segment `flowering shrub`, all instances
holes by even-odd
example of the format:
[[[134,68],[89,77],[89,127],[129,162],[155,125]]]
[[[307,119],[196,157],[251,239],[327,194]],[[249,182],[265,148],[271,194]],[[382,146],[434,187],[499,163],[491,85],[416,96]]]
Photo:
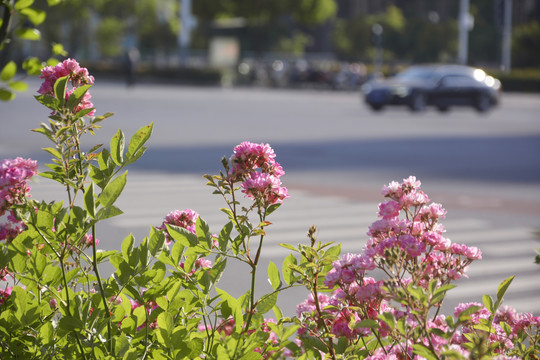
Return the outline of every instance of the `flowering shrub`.
[[[24,159],[4,160],[0,167],[0,208],[1,224],[0,259],[0,358],[11,359],[323,359],[440,359],[537,358],[540,351],[539,318],[529,314],[520,314],[501,304],[512,277],[500,283],[496,300],[484,295],[482,303],[460,304],[452,317],[439,314],[440,307],[454,280],[464,276],[469,265],[482,257],[478,249],[454,243],[443,236],[445,230],[439,221],[446,215],[441,205],[430,203],[414,176],[382,188],[387,201],[379,205],[379,219],[368,229],[369,240],[361,253],[340,255],[340,246],[318,241],[315,227],[309,228],[307,245],[281,244],[293,252],[283,260],[281,270],[271,261],[266,272],[273,291],[260,297],[254,296],[269,216],[290,196],[280,180],[284,173],[270,145],[244,142],[235,147],[230,159],[222,158],[223,170],[217,175],[205,175],[208,184],[225,202],[226,223],[215,235],[196,210],[173,210],[139,242],[131,235],[125,237],[119,250],[99,251],[98,223],[123,213],[115,204],[128,180],[124,168],[143,156],[154,125],[144,126],[127,141],[120,129],[111,140],[108,149],[99,145],[83,152],[79,138],[94,132],[111,113],[96,117],[89,91],[95,80],[71,58],[58,65],[42,69],[43,84],[36,99],[50,110],[50,122],[35,130],[48,138],[54,145],[45,149],[54,159],[40,175],[57,182],[66,189],[66,201],[42,203],[30,197],[27,180],[37,174],[37,163]],[[217,285],[229,261],[239,261],[250,271],[251,279],[242,296],[235,298]],[[276,303],[280,292],[294,286],[303,286],[310,292],[307,300],[297,306],[297,316],[285,319]],[[110,277],[100,275],[100,263],[108,262],[116,269]]]

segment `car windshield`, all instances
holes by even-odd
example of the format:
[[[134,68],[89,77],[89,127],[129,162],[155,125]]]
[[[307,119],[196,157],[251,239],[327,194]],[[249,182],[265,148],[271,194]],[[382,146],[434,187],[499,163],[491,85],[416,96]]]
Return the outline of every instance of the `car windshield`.
[[[412,67],[396,75],[396,78],[403,80],[422,79],[423,79],[427,80],[432,78],[434,74],[434,73],[433,69],[428,68],[416,67]]]

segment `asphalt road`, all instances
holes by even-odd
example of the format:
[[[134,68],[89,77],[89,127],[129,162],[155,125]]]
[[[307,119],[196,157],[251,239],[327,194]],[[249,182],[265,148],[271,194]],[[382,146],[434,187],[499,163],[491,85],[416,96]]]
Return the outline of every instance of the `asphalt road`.
[[[401,107],[373,114],[362,102],[358,93],[302,90],[296,91],[249,88],[229,89],[144,85],[127,88],[122,84],[102,82],[98,81],[91,92],[98,114],[113,111],[116,115],[104,123],[104,128],[86,144],[106,143],[119,127],[129,136],[142,126],[154,121],[154,131],[148,151],[138,163],[132,165],[122,204],[128,218],[107,225],[101,244],[114,249],[131,230],[139,239],[147,233],[147,225],[158,225],[161,218],[173,208],[216,209],[220,204],[196,191],[202,174],[219,172],[220,157],[230,155],[234,146],[244,140],[270,143],[287,174],[282,179],[295,197],[285,204],[279,219],[285,223],[285,228],[279,228],[276,220],[276,234],[293,242],[304,241],[307,228],[313,223],[319,225],[322,240],[343,241],[346,251],[360,251],[369,223],[375,219],[382,185],[414,175],[422,180],[423,188],[434,201],[442,203],[448,210],[448,234],[451,239],[471,243],[484,249],[487,266],[470,270],[479,279],[470,286],[465,283],[459,297],[480,299],[475,288],[481,282],[494,293],[497,284],[507,275],[520,274],[514,297],[508,296],[509,302],[525,311],[540,313],[540,267],[532,264],[536,248],[540,248],[532,232],[540,227],[540,94],[503,94],[501,106],[488,114],[479,114],[471,109],[454,109],[443,115],[432,109],[417,115]],[[19,156],[35,158],[42,163],[48,158],[38,149],[49,145],[41,136],[28,131],[47,119],[47,111],[34,100],[31,93],[23,93],[13,102],[0,104],[0,154],[2,158]],[[303,294],[295,292],[281,303],[290,313]],[[283,256],[276,248],[269,248],[264,265],[271,261],[278,263]],[[41,182],[34,186],[36,197],[55,194]],[[224,278],[224,286],[238,287],[238,271],[233,276]],[[219,216],[211,213],[206,217],[218,223]],[[258,281],[264,283],[263,270]]]

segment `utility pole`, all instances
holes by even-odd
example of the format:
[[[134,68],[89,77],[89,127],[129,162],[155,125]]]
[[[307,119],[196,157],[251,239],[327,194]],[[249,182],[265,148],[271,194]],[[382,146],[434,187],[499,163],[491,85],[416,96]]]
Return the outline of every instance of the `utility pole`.
[[[192,14],[192,0],[180,0],[180,13],[179,15],[181,24],[180,29],[178,35],[178,42],[180,53],[180,61],[181,65],[186,66],[189,55],[189,47],[191,36],[191,31],[196,25],[196,20]]]
[[[458,58],[458,63],[466,65],[468,60],[468,33],[472,26],[472,18],[469,12],[469,0],[460,0],[460,3],[458,19]]]
[[[502,22],[503,20],[502,29],[501,64],[501,68],[504,72],[508,74],[511,69],[511,43],[512,21],[512,0],[503,0],[503,11]]]

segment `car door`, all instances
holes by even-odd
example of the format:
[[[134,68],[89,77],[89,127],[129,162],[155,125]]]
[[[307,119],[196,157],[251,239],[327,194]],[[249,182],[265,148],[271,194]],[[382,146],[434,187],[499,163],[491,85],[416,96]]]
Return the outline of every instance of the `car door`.
[[[460,105],[469,105],[474,101],[477,91],[477,82],[472,77],[462,74],[448,74],[440,79],[437,89],[437,101],[441,106]]]

